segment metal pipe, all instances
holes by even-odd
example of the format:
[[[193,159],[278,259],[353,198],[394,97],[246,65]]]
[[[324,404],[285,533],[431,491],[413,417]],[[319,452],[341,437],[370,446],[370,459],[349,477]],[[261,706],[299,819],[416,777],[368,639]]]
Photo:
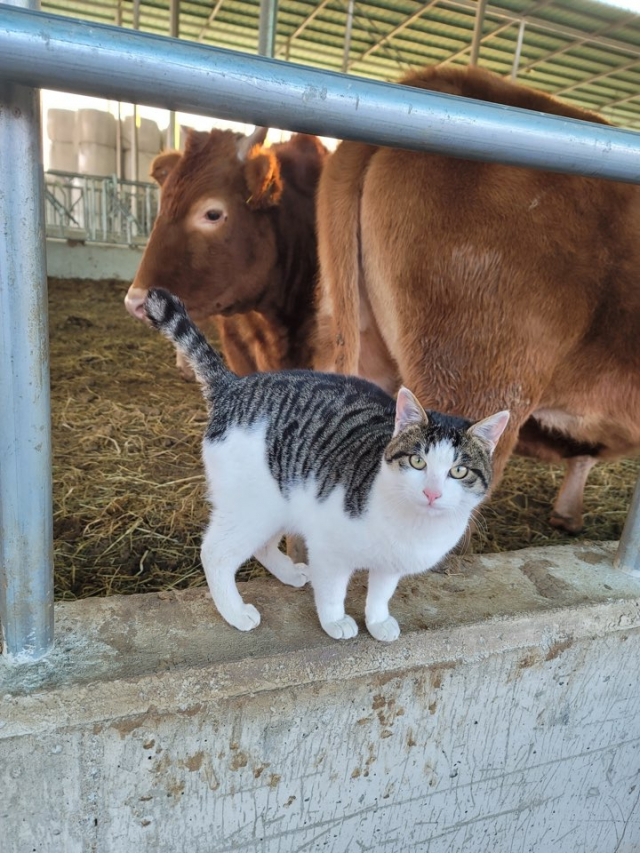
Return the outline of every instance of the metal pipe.
[[[471,66],[476,66],[478,63],[480,44],[484,23],[486,8],[488,0],[478,0],[478,5],[476,14],[471,48],[470,63]]]
[[[180,2],[180,0],[170,0],[170,28],[169,35],[173,38],[179,38]],[[167,130],[167,135],[166,144],[167,148],[177,148],[176,139],[176,115],[175,111],[169,111],[169,122]]]
[[[614,567],[634,576],[640,578],[640,477],[636,484],[631,504],[614,561]]]
[[[132,128],[131,149],[132,169],[132,173],[131,177],[133,181],[137,182],[139,178],[139,157],[138,134],[138,120],[137,101],[133,103]],[[133,29],[139,31],[140,11],[140,0],[134,0],[133,9]],[[134,205],[135,203],[135,192],[134,194]]]
[[[119,96],[130,101],[265,126],[277,126],[296,131],[351,139],[408,149],[447,153],[453,156],[640,183],[640,138],[635,132],[382,82],[366,80],[232,51],[45,14],[0,6],[0,75],[31,85],[111,98]]]
[[[511,75],[511,81],[516,82],[517,78],[524,36],[526,25],[526,21],[522,20],[520,23],[519,28]]]
[[[258,53],[263,56],[273,57],[274,53],[275,41],[277,22],[278,0],[261,0],[260,5],[259,31],[258,38]]]
[[[348,71],[352,32],[354,12],[355,0],[349,0],[346,22],[344,48],[343,53],[342,72],[345,73]]]
[[[123,176],[123,163],[122,140],[122,105],[120,100],[117,100],[117,107],[116,142],[116,175],[119,181]],[[116,8],[115,19],[115,24],[118,28],[122,26],[122,0],[118,0]]]
[[[47,293],[39,92],[5,80],[0,85],[0,258],[0,611],[2,658],[10,663],[26,663],[42,658],[53,646],[53,548],[50,402]]]

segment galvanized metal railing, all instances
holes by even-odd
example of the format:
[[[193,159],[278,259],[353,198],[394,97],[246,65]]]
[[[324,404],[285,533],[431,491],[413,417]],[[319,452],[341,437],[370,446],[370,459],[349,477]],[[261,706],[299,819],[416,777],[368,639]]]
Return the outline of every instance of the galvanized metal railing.
[[[260,57],[0,5],[0,234],[0,524],[2,529],[0,591],[0,616],[3,632],[3,654],[8,661],[34,660],[46,653],[53,641],[50,413],[49,407],[47,329],[38,99],[33,87],[50,88],[308,132],[477,159],[640,183],[640,135],[628,131],[316,70]],[[636,499],[623,536],[617,564],[628,570],[639,569],[640,507]],[[36,0],[15,0],[12,6],[33,6]]]
[[[159,196],[158,188],[155,184],[118,178],[114,175],[104,177],[51,170],[45,173],[45,220],[47,237],[55,237],[93,242],[134,245],[144,244],[148,239],[158,210]]]

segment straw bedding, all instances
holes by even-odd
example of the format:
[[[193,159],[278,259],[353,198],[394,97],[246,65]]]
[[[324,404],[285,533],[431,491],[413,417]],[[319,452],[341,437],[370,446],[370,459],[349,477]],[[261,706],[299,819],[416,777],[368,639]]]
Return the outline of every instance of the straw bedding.
[[[133,320],[126,312],[122,301],[127,287],[123,283],[49,280],[54,467],[54,526],[56,597],[64,599],[189,588],[205,583],[198,559],[199,540],[208,515],[204,497],[204,480],[200,459],[200,442],[205,423],[205,410],[198,386],[184,383],[175,370],[172,347],[161,336]],[[466,547],[473,552],[492,552],[573,541],[577,538],[551,529],[546,519],[562,477],[562,469],[517,458],[510,463],[501,486],[483,513],[477,530]],[[598,540],[619,538],[640,464],[638,459],[597,466],[590,476],[585,495],[585,531],[579,538]],[[252,562],[239,573],[240,579],[267,573]]]

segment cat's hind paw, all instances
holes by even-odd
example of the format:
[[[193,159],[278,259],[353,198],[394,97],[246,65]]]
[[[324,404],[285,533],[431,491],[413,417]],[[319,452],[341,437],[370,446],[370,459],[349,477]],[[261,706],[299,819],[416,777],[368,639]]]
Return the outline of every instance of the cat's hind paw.
[[[342,618],[335,621],[322,623],[322,627],[328,635],[335,639],[347,639],[355,637],[358,632],[358,627],[352,617],[346,615]]]
[[[239,609],[233,613],[225,616],[226,621],[241,631],[249,631],[256,627],[260,624],[261,619],[259,611],[252,604],[243,604],[242,608]]]
[[[291,578],[288,582],[289,585],[296,587],[303,587],[309,580],[310,575],[308,567],[306,563],[295,563],[292,569]]]
[[[370,634],[376,639],[383,642],[391,642],[396,640],[400,634],[400,629],[397,621],[394,617],[390,616],[382,622],[367,623],[367,628]]]

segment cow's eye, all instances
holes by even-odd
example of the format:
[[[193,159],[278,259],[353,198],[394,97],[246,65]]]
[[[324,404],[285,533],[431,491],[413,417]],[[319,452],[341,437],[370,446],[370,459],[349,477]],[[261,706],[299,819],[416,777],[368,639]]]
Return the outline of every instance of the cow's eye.
[[[205,217],[208,221],[215,222],[219,221],[223,216],[222,211],[213,209],[206,212]]]

